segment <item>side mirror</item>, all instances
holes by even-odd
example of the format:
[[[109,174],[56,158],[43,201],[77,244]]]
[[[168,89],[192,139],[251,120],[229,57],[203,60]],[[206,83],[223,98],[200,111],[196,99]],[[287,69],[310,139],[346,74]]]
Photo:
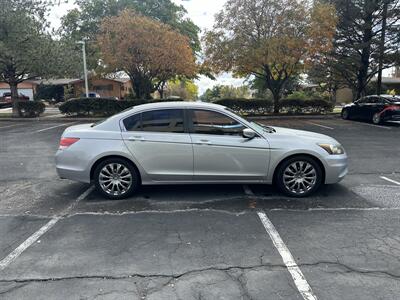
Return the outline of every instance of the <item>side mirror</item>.
[[[243,137],[248,139],[252,139],[256,137],[256,132],[249,128],[245,128],[242,133]]]

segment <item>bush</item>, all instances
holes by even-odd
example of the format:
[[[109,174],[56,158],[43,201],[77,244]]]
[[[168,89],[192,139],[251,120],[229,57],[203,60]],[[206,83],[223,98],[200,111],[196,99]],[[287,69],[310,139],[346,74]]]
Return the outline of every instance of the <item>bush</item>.
[[[320,98],[308,99],[293,99],[295,98],[287,99],[289,98],[281,100],[281,106],[280,111],[284,113],[293,114],[320,114],[330,112],[334,109],[334,105],[328,100]]]
[[[168,99],[163,100],[159,99],[154,99],[148,100],[138,99],[126,101],[117,100],[110,98],[73,98],[60,105],[59,109],[61,113],[71,116],[100,116],[98,117],[106,116],[110,116],[114,114],[118,113],[128,108],[133,107],[137,105],[156,102],[169,101]],[[182,99],[174,99],[174,101],[182,101]]]
[[[261,115],[269,113],[273,111],[273,101],[266,99],[247,99],[240,98],[236,99],[223,99],[217,100],[213,103],[222,105],[227,107],[241,114],[248,115]]]
[[[45,104],[41,102],[37,101],[18,101],[17,104],[17,108],[20,116],[23,117],[37,117],[45,111]]]

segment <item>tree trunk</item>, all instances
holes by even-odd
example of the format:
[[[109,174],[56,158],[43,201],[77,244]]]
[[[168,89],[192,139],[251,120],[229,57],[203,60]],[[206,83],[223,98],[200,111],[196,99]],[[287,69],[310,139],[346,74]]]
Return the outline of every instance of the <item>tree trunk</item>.
[[[367,83],[367,79],[370,61],[371,49],[372,36],[373,20],[373,14],[370,5],[369,1],[365,1],[365,5],[364,7],[366,15],[364,20],[365,20],[364,28],[363,33],[363,46],[361,54],[360,65],[357,76],[357,99],[365,95],[365,88]]]
[[[136,98],[138,99],[147,100],[151,99],[151,94],[154,90],[153,91],[154,88],[152,82],[147,78],[139,75],[135,75],[130,77],[131,79],[133,89],[135,93]]]
[[[280,93],[277,93],[272,91],[273,95],[274,109],[274,114],[279,114],[280,110]]]
[[[10,81],[9,84],[11,93],[12,109],[12,117],[20,117],[17,105],[18,99],[18,90],[17,85],[19,84],[15,81]]]

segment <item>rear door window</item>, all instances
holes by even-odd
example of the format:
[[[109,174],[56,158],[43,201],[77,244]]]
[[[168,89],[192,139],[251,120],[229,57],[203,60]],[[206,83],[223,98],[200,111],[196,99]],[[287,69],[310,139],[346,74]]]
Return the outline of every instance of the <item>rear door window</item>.
[[[125,127],[127,131],[136,131],[157,132],[184,133],[184,113],[182,109],[163,109],[161,110],[156,110],[148,111],[128,117],[123,122]]]

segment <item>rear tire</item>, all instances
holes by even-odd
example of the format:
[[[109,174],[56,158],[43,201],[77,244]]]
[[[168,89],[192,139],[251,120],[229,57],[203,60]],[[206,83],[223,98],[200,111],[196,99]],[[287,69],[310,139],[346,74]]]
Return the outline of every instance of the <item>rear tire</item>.
[[[109,158],[100,163],[95,169],[93,178],[96,188],[101,194],[107,198],[115,200],[127,198],[140,188],[140,177],[138,172],[130,161],[120,158]]]
[[[281,191],[288,196],[300,198],[301,197],[306,197],[314,193],[321,186],[323,178],[323,172],[318,162],[309,156],[300,155],[288,159],[279,165],[275,179],[276,184]]]

